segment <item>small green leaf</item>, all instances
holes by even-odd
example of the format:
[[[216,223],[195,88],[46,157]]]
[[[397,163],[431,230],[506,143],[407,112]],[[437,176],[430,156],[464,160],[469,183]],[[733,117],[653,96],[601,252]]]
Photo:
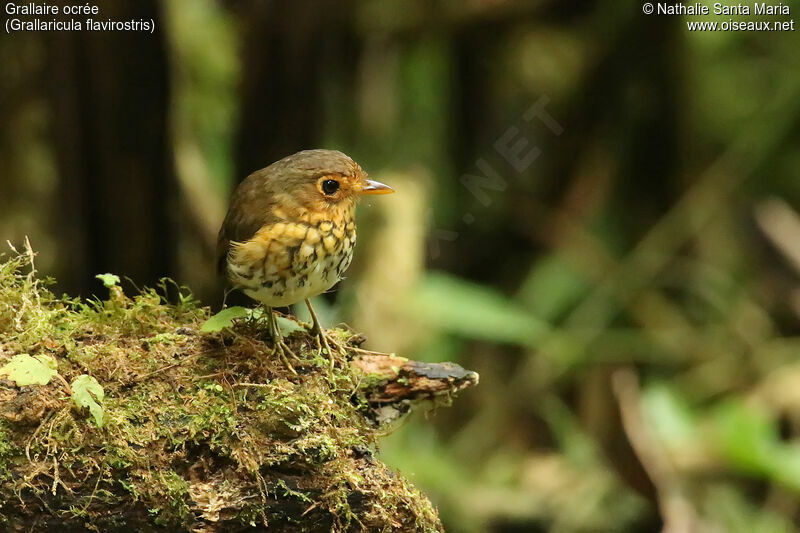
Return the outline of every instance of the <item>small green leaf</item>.
[[[72,398],[78,407],[83,408],[88,408],[98,427],[102,427],[103,423],[104,410],[101,404],[104,398],[104,390],[97,380],[91,376],[84,374],[77,377],[71,384],[72,392]]]
[[[200,332],[218,332],[225,328],[232,326],[234,320],[240,318],[247,316],[251,312],[247,309],[240,306],[234,306],[222,310],[208,319],[201,328]]]
[[[116,275],[107,273],[105,274],[99,274],[95,276],[97,279],[101,280],[106,288],[110,288],[115,286],[120,283],[120,278]]]
[[[39,355],[34,358],[27,354],[20,354],[15,356],[5,365],[0,370],[0,375],[6,375],[20,387],[32,385],[46,385],[56,373],[57,366],[55,360],[51,357],[44,355]]]
[[[58,366],[56,361],[53,357],[46,355],[38,355],[34,358],[55,372],[56,374]]]
[[[290,336],[293,332],[298,331],[305,331],[305,328],[297,322],[288,318],[280,316],[276,316],[276,321],[282,335],[285,336]]]

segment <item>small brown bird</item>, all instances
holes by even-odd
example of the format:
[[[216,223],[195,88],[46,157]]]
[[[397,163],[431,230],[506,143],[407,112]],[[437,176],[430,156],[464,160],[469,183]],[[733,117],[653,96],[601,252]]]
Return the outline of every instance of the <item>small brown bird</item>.
[[[313,321],[313,333],[318,336],[321,350],[325,346],[333,363],[329,342],[308,299],[326,291],[338,282],[350,264],[356,239],[354,212],[360,195],[393,193],[391,187],[370,179],[357,163],[342,152],[318,149],[297,152],[247,176],[234,190],[226,217],[219,232],[217,246],[218,270],[238,289],[267,307],[270,333],[278,352],[291,369],[285,354],[292,353],[282,340],[272,308],[286,306],[305,300]]]

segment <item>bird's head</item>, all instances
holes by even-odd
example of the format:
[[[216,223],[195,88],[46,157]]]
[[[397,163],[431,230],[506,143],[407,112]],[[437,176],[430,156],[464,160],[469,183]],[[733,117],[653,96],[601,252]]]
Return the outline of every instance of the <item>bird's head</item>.
[[[277,202],[279,206],[295,205],[298,209],[313,213],[338,212],[351,209],[362,195],[390,194],[395,191],[389,186],[369,178],[357,163],[341,152],[330,150],[305,150],[287,157],[273,165],[276,176],[280,176],[282,201]]]

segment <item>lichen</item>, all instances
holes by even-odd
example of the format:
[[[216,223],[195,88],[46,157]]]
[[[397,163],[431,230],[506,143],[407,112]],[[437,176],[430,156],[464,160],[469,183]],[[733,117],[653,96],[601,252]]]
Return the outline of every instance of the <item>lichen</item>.
[[[0,366],[19,353],[55,357],[59,376],[46,386],[18,389],[8,380],[0,380],[0,502],[0,523],[16,523],[29,513],[51,513],[67,523],[111,531],[128,527],[124,520],[148,519],[153,528],[200,531],[221,522],[281,530],[439,531],[438,517],[430,502],[402,477],[372,458],[378,430],[364,415],[359,388],[363,377],[352,371],[345,355],[338,355],[334,370],[308,333],[296,332],[287,340],[298,359],[291,361],[298,375],[293,374],[278,357],[271,357],[271,346],[257,320],[242,322],[220,333],[203,334],[198,330],[210,314],[183,288],[148,289],[130,296],[112,284],[107,300],[83,300],[55,297],[32,272],[33,256],[30,252],[0,262]],[[103,427],[69,401],[68,384],[81,373],[95,377],[105,390]],[[112,519],[106,510],[125,508],[127,513]],[[352,333],[337,330],[339,341],[346,344]],[[166,303],[164,293],[178,294],[177,302]]]

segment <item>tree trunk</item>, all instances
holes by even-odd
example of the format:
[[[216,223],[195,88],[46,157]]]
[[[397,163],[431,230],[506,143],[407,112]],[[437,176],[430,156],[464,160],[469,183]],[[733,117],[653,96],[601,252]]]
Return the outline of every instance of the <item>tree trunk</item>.
[[[141,283],[153,285],[162,277],[174,275],[173,198],[175,181],[168,129],[169,88],[165,41],[158,4],[155,0],[141,0],[136,2],[107,3],[102,6],[102,16],[118,20],[156,20],[155,32],[108,32],[92,31],[48,33],[48,64],[46,81],[52,118],[51,129],[59,179],[57,207],[52,217],[59,258],[61,289],[72,294],[88,294],[100,286],[84,273],[124,272]]]

